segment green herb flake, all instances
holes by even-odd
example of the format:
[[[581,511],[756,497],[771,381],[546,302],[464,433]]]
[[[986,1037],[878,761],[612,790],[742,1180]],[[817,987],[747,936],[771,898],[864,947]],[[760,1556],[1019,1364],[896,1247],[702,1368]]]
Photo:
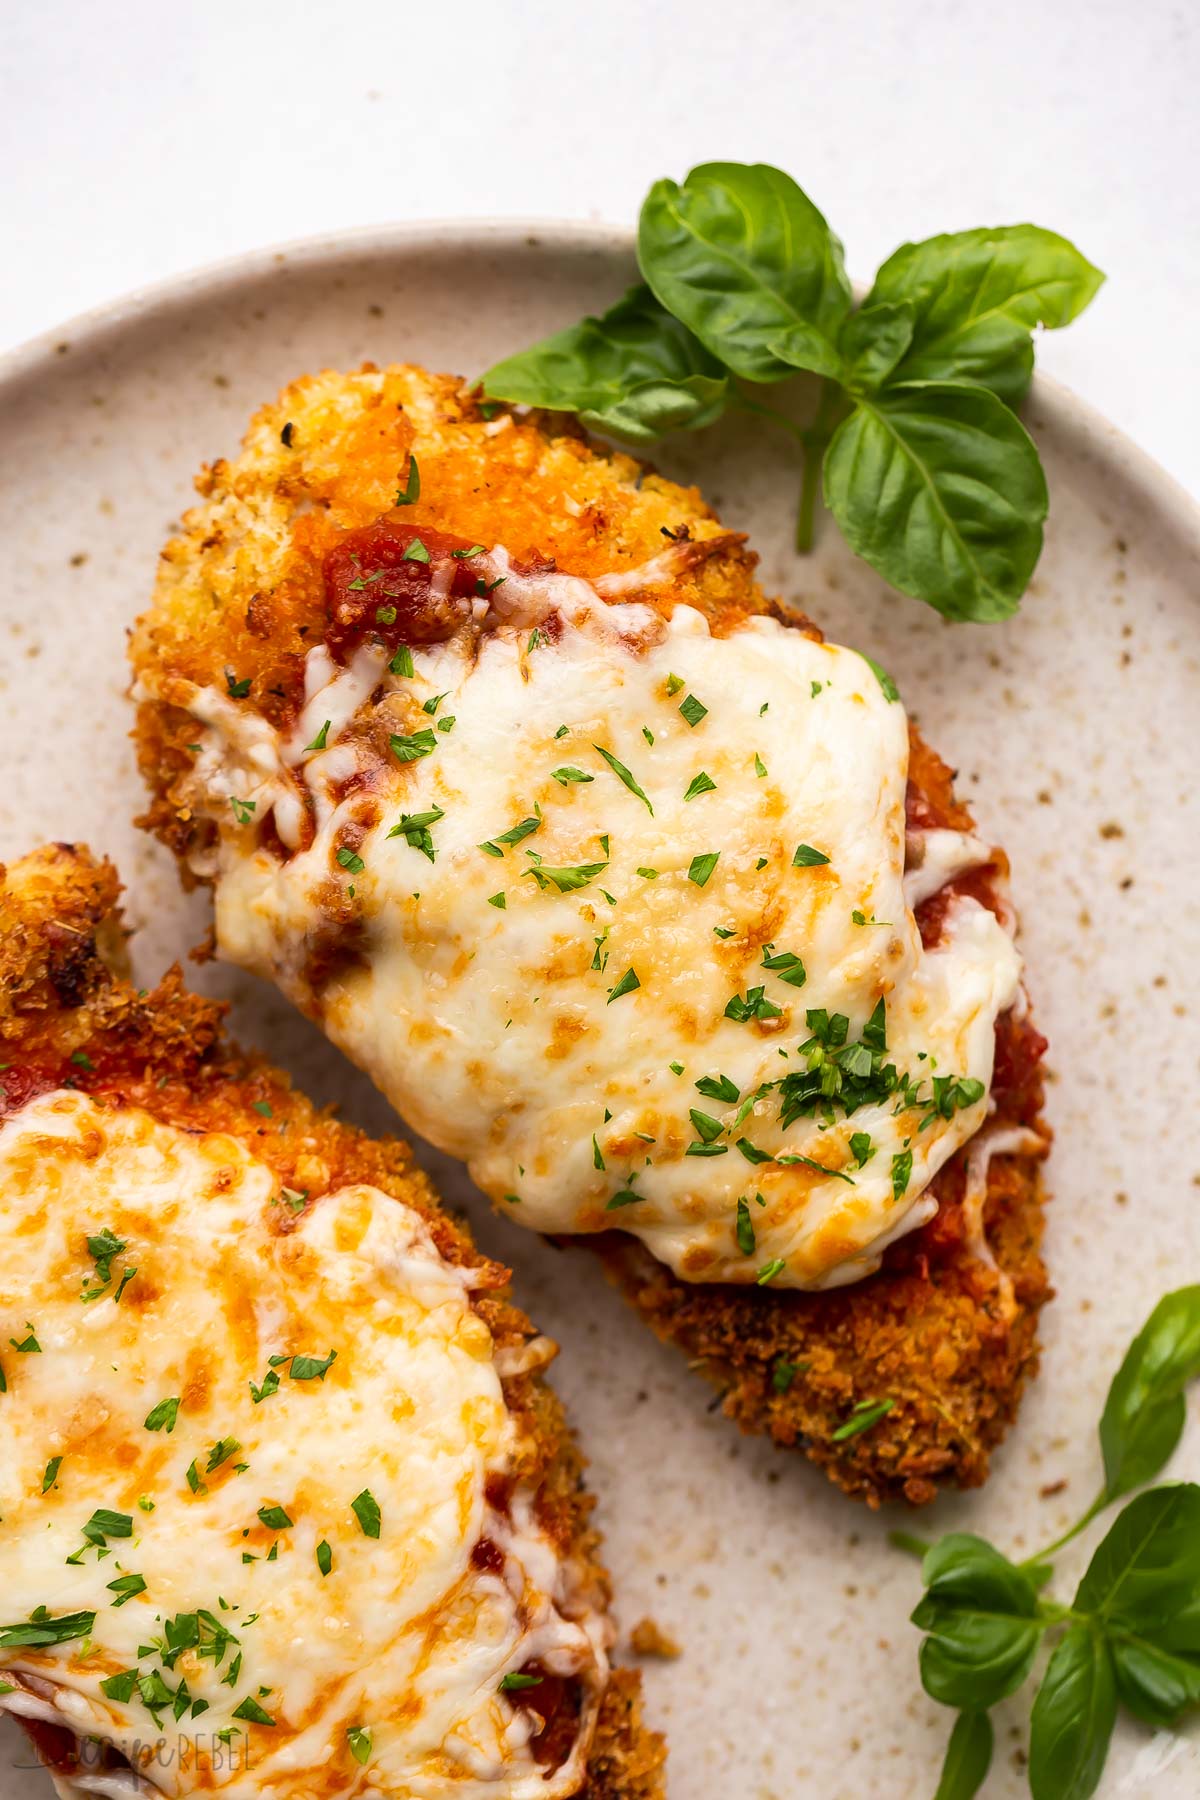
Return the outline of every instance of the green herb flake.
[[[169,1435],[174,1431],[181,1403],[180,1397],[170,1397],[159,1402],[150,1410],[144,1421],[144,1429],[153,1432],[164,1430]]]
[[[756,1234],[746,1198],[742,1197],[737,1200],[736,1209],[735,1235],[739,1252],[748,1258],[754,1254],[756,1247]]]
[[[248,1696],[233,1710],[232,1717],[244,1721],[274,1728],[276,1720],[265,1710],[256,1698]]]
[[[640,987],[641,983],[632,965],[608,993],[607,1004],[611,1004],[618,999]]]
[[[363,1535],[371,1539],[379,1539],[381,1531],[381,1516],[380,1507],[369,1489],[364,1489],[351,1503],[351,1508],[355,1515]]]
[[[370,1730],[359,1727],[347,1728],[347,1739],[352,1756],[360,1766],[364,1766],[369,1762],[372,1751],[372,1734]]]
[[[251,678],[243,678],[239,679],[231,669],[226,668],[224,672],[229,696],[235,698],[243,698],[249,695],[251,687]]]
[[[767,767],[763,762],[760,755],[756,753],[754,759],[754,767],[757,778],[765,778],[768,773]]]
[[[768,1284],[786,1268],[786,1259],[778,1258],[773,1258],[763,1265],[756,1277],[756,1285],[763,1286]]]
[[[705,771],[701,771],[692,780],[684,794],[685,803],[705,793],[715,791],[717,785]]]
[[[281,1506],[264,1506],[258,1510],[257,1517],[264,1527],[270,1530],[278,1531],[292,1528],[293,1521],[285,1509]]]
[[[488,897],[487,903],[499,910],[506,910],[507,906],[506,895],[504,891],[500,891]]]
[[[728,1104],[736,1104],[740,1097],[740,1089],[727,1075],[721,1074],[717,1076],[706,1076],[699,1079],[694,1084],[698,1092],[707,1097],[720,1100]]]
[[[891,1173],[893,1197],[894,1202],[899,1201],[907,1191],[912,1172],[913,1156],[911,1149],[906,1149],[893,1155],[891,1165]]]
[[[856,1404],[848,1418],[831,1435],[831,1441],[841,1443],[870,1429],[894,1409],[895,1403],[893,1397],[875,1401],[863,1401]]]
[[[407,645],[402,645],[397,648],[388,666],[390,673],[397,677],[409,679],[414,678],[415,670],[411,650]]]
[[[708,713],[708,708],[693,694],[689,693],[680,705],[678,710],[690,727],[695,728]]]
[[[666,683],[666,692],[668,697],[673,697],[685,686],[684,679],[674,674],[669,674]]]
[[[761,966],[766,970],[773,972],[784,982],[797,988],[804,986],[807,978],[805,966],[799,956],[791,952],[775,952],[768,946],[764,946]]]
[[[43,1477],[40,1493],[45,1494],[55,1485],[63,1459],[61,1455],[48,1460]]]
[[[592,744],[595,749],[626,788],[645,805],[649,813],[653,816],[653,805],[628,768],[615,757],[611,752],[599,745]]]
[[[419,499],[421,490],[420,474],[416,454],[410,452],[407,480],[404,486],[398,489],[394,505],[398,507],[414,504]]]
[[[536,1675],[532,1675],[520,1672],[507,1672],[501,1679],[499,1683],[499,1690],[505,1692],[526,1690],[541,1685],[543,1677]]]
[[[402,560],[428,564],[431,560],[429,550],[419,538],[414,538],[404,551]]]
[[[688,870],[688,880],[701,888],[707,884],[718,862],[720,855],[720,851],[700,854],[693,857]]]
[[[256,802],[235,797],[231,795],[229,801],[234,814],[236,823],[243,826],[250,823],[256,810]]]
[[[797,847],[792,860],[792,867],[815,867],[829,864],[830,858],[823,852],[805,843],[801,843]]]
[[[328,734],[332,721],[327,718],[314,738],[305,748],[305,754],[322,751],[327,747]]]
[[[551,771],[551,776],[559,785],[566,786],[573,784],[584,784],[593,782],[596,777],[575,767],[569,766],[561,766]]]
[[[426,728],[409,735],[397,734],[390,735],[389,742],[392,753],[402,763],[419,760],[431,754],[437,747],[437,740],[433,730]]]
[[[333,1555],[331,1547],[327,1541],[323,1540],[317,1546],[315,1555],[320,1574],[324,1578],[330,1574],[333,1564]]]
[[[355,875],[361,874],[365,869],[365,862],[357,853],[345,846],[340,846],[336,852],[336,861],[342,868]]]

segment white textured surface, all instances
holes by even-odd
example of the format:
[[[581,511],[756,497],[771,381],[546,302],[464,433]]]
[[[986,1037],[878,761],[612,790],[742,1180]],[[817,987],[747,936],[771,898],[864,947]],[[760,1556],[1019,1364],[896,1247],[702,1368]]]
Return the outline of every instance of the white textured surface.
[[[1131,433],[1194,491],[1200,487],[1200,442],[1179,396],[1180,373],[1194,364],[1193,298],[1200,285],[1200,107],[1200,12],[1184,0],[1009,0],[875,0],[851,9],[838,0],[608,0],[597,6],[563,6],[559,0],[443,0],[426,7],[343,0],[335,8],[297,7],[292,0],[208,0],[205,5],[126,0],[97,12],[66,0],[0,7],[0,103],[5,271],[0,290],[0,345],[11,344],[84,308],[158,277],[283,239],[393,219],[536,216],[632,222],[649,180],[715,157],[774,160],[807,186],[847,243],[849,269],[860,280],[903,238],[1028,217],[1074,237],[1111,280],[1085,320],[1043,346],[1043,364]]]
[[[1193,510],[1106,426],[1042,387],[1027,411],[1046,458],[1054,504],[1047,552],[1021,617],[998,628],[947,627],[921,607],[889,597],[826,529],[816,558],[800,565],[788,547],[795,474],[762,434],[737,423],[665,451],[668,472],[697,477],[728,520],[752,531],[767,587],[804,602],[833,635],[871,643],[978,808],[982,828],[1010,848],[1038,1018],[1053,1043],[1050,1112],[1057,1134],[1047,1252],[1060,1299],[1044,1315],[1045,1368],[983,1494],[942,1502],[920,1529],[973,1528],[1024,1554],[1052,1538],[1089,1500],[1099,1472],[1094,1430],[1110,1373],[1152,1302],[1200,1268],[1200,1120],[1194,1099],[1200,922],[1194,879],[1200,812],[1193,745],[1200,662],[1200,535]],[[272,262],[30,364],[1,390],[0,455],[14,476],[0,502],[7,582],[0,639],[0,857],[45,837],[84,837],[116,858],[129,884],[136,973],[150,979],[203,935],[207,900],[182,900],[169,858],[129,824],[141,796],[126,743],[124,627],[148,592],[157,550],[198,462],[232,446],[251,406],[300,369],[405,350],[438,366],[476,367],[622,282],[621,251],[601,238],[560,247],[492,234],[490,240],[362,244],[338,257]],[[918,1800],[931,1792],[949,1718],[920,1694],[909,1611],[919,1593],[914,1567],[886,1544],[892,1523],[847,1502],[801,1461],[745,1439],[709,1410],[706,1385],[637,1324],[585,1255],[557,1252],[489,1213],[458,1172],[439,1162],[443,1191],[470,1211],[484,1247],[514,1263],[522,1302],[565,1347],[556,1375],[588,1450],[624,1626],[649,1613],[686,1643],[681,1660],[646,1666],[649,1711],[672,1737],[671,1800]],[[233,995],[235,1028],[359,1122],[386,1130],[389,1110],[307,1024],[250,978],[208,966],[190,978]],[[1164,1746],[1124,1727],[1101,1793],[1190,1800],[1200,1783],[1200,1743]],[[1018,1800],[1025,1702],[1002,1709],[990,1800]],[[0,1777],[0,1800],[42,1800],[47,1785],[21,1772]],[[1173,1474],[1200,1473],[1200,1431],[1176,1455]],[[1085,1553],[1061,1559],[1067,1592]]]

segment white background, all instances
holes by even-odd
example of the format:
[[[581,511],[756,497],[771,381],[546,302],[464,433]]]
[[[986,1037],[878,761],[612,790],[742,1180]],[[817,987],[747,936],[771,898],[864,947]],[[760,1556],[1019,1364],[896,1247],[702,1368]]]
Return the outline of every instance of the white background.
[[[4,239],[0,348],[148,281],[269,242],[385,220],[445,216],[571,216],[631,223],[649,180],[716,157],[771,160],[798,176],[845,240],[850,271],[862,280],[898,241],[949,229],[1030,218],[1072,236],[1111,279],[1085,320],[1042,346],[1042,363],[1126,428],[1192,490],[1200,489],[1200,441],[1187,406],[1196,389],[1195,315],[1200,275],[1200,8],[1177,0],[588,0],[206,0],[202,7],[163,0],[9,0],[0,9],[0,186]]]

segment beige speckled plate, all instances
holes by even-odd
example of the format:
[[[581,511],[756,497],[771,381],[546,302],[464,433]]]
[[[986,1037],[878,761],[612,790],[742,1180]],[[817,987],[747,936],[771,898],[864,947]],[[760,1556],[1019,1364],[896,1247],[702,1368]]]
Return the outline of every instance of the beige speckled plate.
[[[660,459],[753,533],[767,587],[803,603],[834,636],[868,647],[892,671],[932,742],[956,763],[983,830],[1009,847],[1038,1019],[1051,1039],[1050,1111],[1057,1134],[1047,1252],[1060,1298],[1044,1317],[1045,1368],[983,1494],[942,1502],[920,1529],[975,1528],[1024,1553],[1053,1537],[1089,1500],[1099,1472],[1094,1430],[1109,1375],[1160,1292],[1200,1276],[1200,1110],[1197,1106],[1200,830],[1200,514],[1155,466],[1072,396],[1039,380],[1026,410],[1048,469],[1053,504],[1046,553],[1020,619],[998,627],[947,626],[920,605],[891,596],[827,526],[815,556],[801,563],[788,549],[796,471],[769,429],[732,424],[668,446]],[[249,411],[299,371],[406,357],[467,373],[619,294],[633,270],[628,238],[605,229],[430,226],[359,234],[256,256],[133,299],[44,338],[0,367],[0,520],[5,550],[0,620],[0,857],[47,838],[81,838],[115,857],[127,880],[138,970],[148,980],[202,937],[206,900],[182,898],[168,857],[130,824],[141,798],[126,734],[124,629],[149,592],[158,546],[184,506],[196,465],[234,447]],[[627,1314],[590,1257],[557,1252],[493,1217],[460,1173],[431,1154],[446,1194],[469,1210],[485,1247],[513,1262],[523,1303],[564,1346],[557,1374],[589,1452],[624,1626],[649,1614],[686,1646],[680,1660],[646,1665],[650,1711],[671,1736],[673,1800],[921,1800],[933,1790],[949,1718],[921,1695],[909,1611],[919,1594],[915,1567],[886,1543],[890,1519],[849,1504],[804,1462],[745,1439],[709,1409],[709,1389]],[[195,980],[233,998],[236,1029],[362,1123],[386,1128],[389,1109],[309,1026],[249,977],[209,966]],[[1172,1799],[1200,1792],[1200,1741],[1121,1727],[1101,1793]],[[990,1796],[1019,1796],[1026,1707],[1001,1708]],[[0,1733],[0,1800],[33,1800],[50,1792],[10,1726]],[[1172,1472],[1200,1477],[1200,1430],[1179,1451]],[[1066,1579],[1085,1561],[1083,1548],[1062,1558]]]

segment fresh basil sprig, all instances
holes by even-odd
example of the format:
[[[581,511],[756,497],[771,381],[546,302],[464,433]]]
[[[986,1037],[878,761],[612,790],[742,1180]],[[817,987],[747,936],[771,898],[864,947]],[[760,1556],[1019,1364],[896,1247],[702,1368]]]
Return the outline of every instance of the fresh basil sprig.
[[[1155,1728],[1169,1728],[1200,1701],[1200,1486],[1190,1483],[1149,1488],[1127,1503],[1098,1545],[1069,1606],[1045,1597],[1054,1555],[1108,1505],[1158,1474],[1177,1445],[1185,1418],[1184,1386],[1200,1373],[1200,1285],[1166,1295],[1133,1342],[1111,1386],[1099,1431],[1106,1478],[1097,1498],[1071,1529],[1045,1550],[1015,1565],[979,1536],[955,1532],[926,1549],[921,1569],[926,1592],[911,1619],[926,1634],[920,1648],[921,1682],[933,1699],[959,1710],[934,1800],[972,1800],[986,1780],[993,1745],[988,1709],[1024,1684],[1048,1635],[1057,1636],[1031,1711],[1028,1777],[1033,1800],[1088,1800],[1100,1781],[1119,1705]],[[914,1540],[896,1533],[898,1546],[911,1550]]]
[[[815,205],[789,176],[767,165],[712,163],[695,168],[683,183],[656,181],[641,209],[637,252],[644,280],[600,318],[590,318],[489,369],[481,387],[490,398],[575,412],[589,425],[642,446],[673,430],[710,425],[729,406],[763,414],[798,438],[805,452],[796,548],[810,548],[819,486],[851,548],[896,587],[955,619],[996,620],[1015,612],[1038,559],[1048,499],[1038,453],[1014,413],[1033,373],[1033,328],[1066,326],[1091,300],[1104,278],[1066,239],[1032,225],[972,230],[904,245],[884,262],[863,305],[855,310],[840,243]],[[788,379],[803,369],[822,380],[815,415],[805,427],[746,391]]]

